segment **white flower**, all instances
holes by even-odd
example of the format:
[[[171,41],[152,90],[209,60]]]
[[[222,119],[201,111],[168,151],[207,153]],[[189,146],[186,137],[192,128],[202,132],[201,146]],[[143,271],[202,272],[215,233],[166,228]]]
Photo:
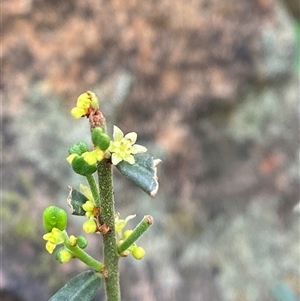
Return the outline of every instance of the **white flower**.
[[[137,135],[135,132],[131,132],[127,134],[124,136],[123,132],[116,126],[114,126],[113,135],[114,141],[111,141],[110,144],[109,149],[108,149],[111,154],[111,158],[112,164],[116,165],[122,161],[123,160],[131,164],[135,163],[134,155],[138,153],[142,153],[147,151],[147,148],[143,146],[136,144],[135,143],[137,139]]]

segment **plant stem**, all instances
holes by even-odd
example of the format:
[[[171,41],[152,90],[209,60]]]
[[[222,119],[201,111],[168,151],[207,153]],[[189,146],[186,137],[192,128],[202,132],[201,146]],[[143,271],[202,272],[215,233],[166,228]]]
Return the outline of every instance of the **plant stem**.
[[[94,200],[96,206],[100,207],[100,199],[98,189],[93,175],[90,175],[86,176],[88,182],[93,196]]]
[[[107,273],[107,277],[104,278],[105,282],[106,289],[107,301],[120,301],[120,294],[119,277],[118,262],[119,256],[117,250],[116,240],[115,225],[115,215],[114,204],[113,191],[112,170],[112,166],[110,162],[103,159],[98,165],[99,188],[100,202],[100,219],[99,221],[101,225],[105,225],[109,230],[105,235],[103,232],[103,244],[104,262],[106,269]]]
[[[153,223],[153,219],[152,216],[148,215],[145,215],[143,219],[136,227],[133,231],[124,241],[118,248],[118,253],[120,254],[126,250],[142,236],[149,228]]]
[[[64,240],[64,244],[67,249],[80,260],[95,270],[99,272],[102,272],[103,268],[103,264],[92,257],[83,250],[77,245],[74,246],[70,244],[70,241],[67,233],[65,232],[67,231],[62,231],[62,233]]]

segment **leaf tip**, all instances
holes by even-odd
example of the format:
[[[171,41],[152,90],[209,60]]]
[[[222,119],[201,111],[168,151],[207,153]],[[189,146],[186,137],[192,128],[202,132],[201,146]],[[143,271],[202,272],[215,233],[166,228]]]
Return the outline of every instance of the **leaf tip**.
[[[70,207],[70,213],[73,214],[75,210],[72,204],[72,194],[73,188],[70,186],[68,186],[68,188],[70,191],[68,196],[67,199],[68,206]]]
[[[150,196],[154,198],[156,195],[158,191],[159,187],[158,179],[157,174],[157,166],[163,161],[160,159],[154,159],[153,162],[153,170],[154,174],[153,179],[155,182],[155,186],[153,190],[151,191],[150,192]]]

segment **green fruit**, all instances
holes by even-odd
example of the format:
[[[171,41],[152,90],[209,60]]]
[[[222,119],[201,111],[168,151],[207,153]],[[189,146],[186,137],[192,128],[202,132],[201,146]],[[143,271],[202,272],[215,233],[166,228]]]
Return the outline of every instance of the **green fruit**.
[[[62,231],[66,229],[67,221],[67,215],[66,211],[58,207],[54,206],[49,206],[44,210],[43,215],[43,224],[46,231],[51,232],[54,227]]]
[[[90,165],[85,161],[83,157],[79,156],[78,156],[74,158],[71,164],[74,171],[78,174],[85,176],[91,175],[92,174],[97,170],[97,166],[94,164],[95,165]]]
[[[92,132],[91,137],[92,135],[92,141],[94,145],[99,147],[101,150],[105,150],[109,147],[110,143],[110,138],[104,131],[103,133],[103,129],[99,127],[97,127],[93,129]]]
[[[68,148],[68,152],[71,156],[71,154],[78,154],[79,156],[85,152],[89,151],[88,150],[88,146],[85,142],[81,141],[76,144],[71,145],[69,149]]]
[[[85,237],[81,236],[78,236],[77,239],[77,245],[82,249],[86,248],[88,244],[88,242]]]

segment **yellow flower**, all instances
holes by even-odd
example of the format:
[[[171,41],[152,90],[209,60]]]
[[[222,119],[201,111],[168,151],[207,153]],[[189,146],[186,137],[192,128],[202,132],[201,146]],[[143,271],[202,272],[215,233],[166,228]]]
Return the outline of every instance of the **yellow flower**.
[[[121,239],[123,235],[122,234],[123,229],[126,225],[128,221],[134,218],[135,218],[136,215],[130,215],[125,218],[125,220],[123,219],[119,219],[119,215],[116,215],[115,220],[115,229],[118,234],[119,238]]]
[[[93,212],[95,207],[94,202],[90,200],[86,201],[82,206],[82,208],[86,211],[85,215],[88,217],[89,217],[93,216]]]
[[[46,245],[46,249],[51,255],[54,249],[55,249],[56,245],[63,243],[63,240],[62,231],[54,227],[51,232],[47,233],[44,236],[43,234],[43,239],[47,241]]]
[[[101,150],[99,147],[95,147],[95,149],[94,150],[82,153],[81,156],[84,160],[87,163],[91,166],[96,164],[96,163],[101,161],[105,156],[105,151]],[[74,153],[70,155],[66,158],[66,159],[69,164],[71,164],[75,157],[79,156],[78,154]]]
[[[56,244],[54,244],[49,241],[48,240],[45,247],[47,251],[51,254],[52,254],[56,246]]]
[[[137,134],[134,132],[129,133],[124,136],[123,132],[116,126],[114,126],[113,135],[114,141],[111,141],[108,149],[111,154],[111,160],[114,165],[116,165],[122,161],[123,160],[131,164],[135,163],[134,155],[138,153],[142,153],[147,151],[147,148],[143,146],[136,144],[135,143],[137,139]]]
[[[76,107],[74,107],[71,111],[72,116],[77,119],[82,117],[88,114],[89,112],[89,107],[98,108],[98,99],[94,92],[89,91],[87,92],[82,94],[78,97]]]
[[[86,162],[90,165],[92,165],[96,164],[96,163],[101,161],[105,156],[105,151],[101,150],[99,147],[95,147],[95,149],[89,152],[86,152],[82,154],[82,156]]]
[[[92,216],[90,219],[84,222],[83,226],[83,230],[87,233],[94,233],[96,231],[97,227],[95,220],[94,220]]]
[[[61,263],[64,263],[69,262],[73,255],[72,255],[68,250],[64,249],[60,251],[59,254],[59,259]]]

